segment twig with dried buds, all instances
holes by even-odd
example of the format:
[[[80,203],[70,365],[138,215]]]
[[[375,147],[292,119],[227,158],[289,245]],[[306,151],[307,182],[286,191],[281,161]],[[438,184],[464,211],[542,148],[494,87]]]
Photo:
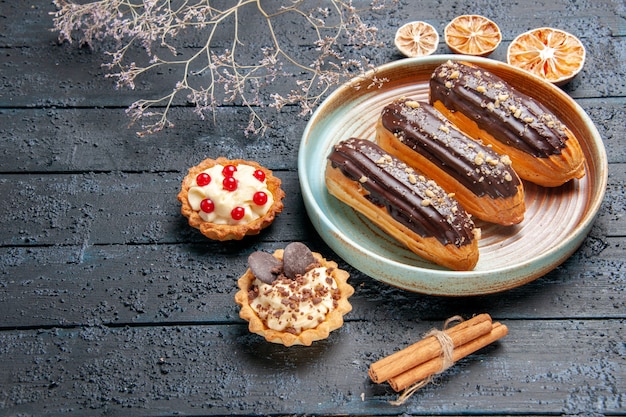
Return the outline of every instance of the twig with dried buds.
[[[68,0],[53,0],[58,9],[54,14],[54,30],[58,31],[60,40],[71,42],[78,39],[81,44],[103,47],[110,60],[103,65],[110,71],[106,76],[115,78],[117,87],[135,88],[135,82],[145,73],[168,69],[178,70],[181,76],[169,93],[157,98],[139,99],[130,105],[128,112],[133,122],[142,120],[140,135],[153,133],[172,125],[168,112],[182,97],[195,106],[195,112],[203,119],[220,105],[237,104],[245,106],[250,112],[249,123],[244,129],[245,134],[263,134],[268,126],[258,112],[259,108],[266,106],[280,110],[285,105],[300,105],[300,115],[308,115],[333,87],[352,76],[364,74],[371,67],[370,60],[363,56],[348,58],[341,52],[343,48],[360,51],[369,46],[372,53],[378,45],[376,27],[365,24],[350,0],[327,0],[328,7],[306,7],[307,0],[281,1],[239,0],[219,9],[212,0],[100,0],[78,5]],[[313,35],[314,56],[297,56],[277,27],[281,19],[296,19]],[[241,38],[244,15],[247,20],[252,16],[262,22],[264,40],[256,39],[255,43],[264,43],[257,58],[250,62],[251,51]],[[279,80],[283,83],[294,79],[294,86],[284,95],[274,92],[264,96],[262,92]],[[200,36],[200,45],[192,47],[177,45],[178,36],[190,33]],[[231,29],[227,44],[220,47],[218,34],[226,28]],[[148,55],[142,65],[135,59],[137,45]],[[370,4],[370,10],[383,9],[387,0],[379,0]]]

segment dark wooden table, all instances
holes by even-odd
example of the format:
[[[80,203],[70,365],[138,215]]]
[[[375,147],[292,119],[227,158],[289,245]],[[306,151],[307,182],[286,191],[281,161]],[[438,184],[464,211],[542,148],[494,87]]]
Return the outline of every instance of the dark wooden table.
[[[505,40],[491,58],[505,60],[506,47],[517,34],[541,26],[558,27],[579,36],[587,47],[587,62],[581,74],[564,88],[591,117],[603,138],[610,164],[607,194],[592,231],[574,255],[555,270],[527,285],[502,293],[475,297],[449,298],[415,294],[385,285],[338,261],[351,272],[353,310],[342,328],[314,346],[285,348],[250,334],[233,300],[237,278],[245,271],[247,255],[254,250],[275,250],[296,239],[331,258],[335,256],[315,232],[305,214],[298,183],[297,160],[299,141],[307,120],[291,105],[280,111],[260,109],[274,124],[265,137],[244,137],[241,128],[249,116],[246,108],[225,105],[217,109],[217,124],[200,120],[184,102],[171,110],[177,126],[147,137],[136,137],[124,109],[140,96],[167,91],[175,74],[149,74],[133,90],[116,90],[101,65],[104,56],[97,50],[58,43],[49,13],[55,9],[49,0],[16,1],[0,0],[0,224],[0,415],[282,415],[287,414],[398,415],[626,415],[625,327],[626,313],[626,159],[624,110],[626,105],[626,25],[624,1],[512,0],[467,2],[405,1],[382,13],[368,15],[386,46],[378,51],[374,64],[400,59],[392,44],[397,27],[410,20],[427,20],[440,30],[456,15],[471,13],[487,15],[500,25]],[[252,158],[274,170],[283,181],[286,192],[285,209],[270,229],[257,237],[225,244],[208,241],[186,224],[175,198],[186,169],[205,157]],[[411,343],[452,315],[468,316],[485,312],[510,327],[508,337],[460,361],[400,407],[388,404],[398,396],[386,384],[374,385],[366,375],[370,363]],[[442,41],[438,53],[449,53]],[[254,31],[254,19],[244,30]]]

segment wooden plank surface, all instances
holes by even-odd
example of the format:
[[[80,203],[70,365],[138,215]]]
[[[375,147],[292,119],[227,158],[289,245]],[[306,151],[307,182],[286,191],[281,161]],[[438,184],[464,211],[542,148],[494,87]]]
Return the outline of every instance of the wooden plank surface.
[[[245,137],[242,132],[249,113],[236,103],[216,109],[216,123],[200,120],[183,99],[171,110],[176,127],[148,137],[137,137],[124,109],[137,98],[167,92],[182,74],[176,69],[143,78],[135,90],[115,89],[113,80],[104,76],[102,50],[57,43],[52,26],[50,1],[0,2],[0,246],[0,416],[61,415],[470,415],[535,416],[562,415],[626,415],[626,344],[624,340],[626,317],[626,159],[624,111],[626,104],[626,23],[623,0],[549,1],[401,2],[386,10],[363,16],[379,29],[379,39],[386,45],[371,56],[376,65],[401,58],[392,45],[397,26],[412,20],[427,20],[442,34],[444,26],[458,14],[484,14],[501,25],[504,41],[491,58],[505,61],[506,47],[517,34],[538,26],[556,26],[579,36],[587,48],[587,62],[581,74],[562,89],[576,99],[597,127],[608,153],[609,177],[606,196],[590,234],[573,256],[553,271],[531,283],[503,293],[474,297],[449,298],[410,293],[379,282],[338,260],[351,274],[353,309],[342,328],[311,347],[284,348],[249,333],[234,302],[235,280],[245,271],[247,255],[255,250],[272,251],[298,239],[331,258],[335,256],[313,229],[304,210],[297,173],[298,144],[308,118],[298,116],[299,108],[258,109],[273,124],[266,137]],[[287,193],[284,211],[265,233],[241,242],[211,243],[186,224],[175,197],[186,170],[205,157],[251,158],[276,171]],[[413,342],[454,314],[468,317],[485,311],[509,327],[509,336],[461,361],[400,407],[388,403],[397,396],[387,385],[370,383],[366,369],[374,361]],[[277,27],[294,56],[304,57],[313,50],[297,18],[290,18]],[[240,29],[250,55],[258,53],[261,21],[252,19]],[[204,40],[186,33],[176,41],[183,55],[196,52]],[[217,46],[230,45],[229,34],[220,33]],[[288,93],[288,85],[278,85],[277,92]],[[441,41],[437,53],[450,53]],[[364,8],[370,1],[359,0],[353,4]]]
[[[188,225],[186,219],[180,215],[180,204],[176,198],[180,188],[182,173],[113,173],[57,174],[40,175],[22,174],[0,176],[0,190],[5,197],[0,204],[0,217],[5,225],[0,236],[0,243],[7,245],[51,245],[56,244],[75,245],[132,244],[169,243],[207,240]],[[290,170],[274,172],[285,184],[287,208],[269,230],[258,238],[271,241],[287,241],[307,238],[304,206],[299,193],[298,175]],[[619,212],[624,194],[623,185],[626,178],[626,164],[612,164],[604,207],[595,227],[610,237],[623,236],[626,229],[623,218]],[[120,204],[108,204],[112,200]],[[117,227],[110,227],[113,221]]]
[[[245,256],[260,246],[255,242],[236,251],[213,244],[94,246],[89,247],[9,248],[0,252],[4,261],[2,282],[3,328],[77,326],[86,322],[106,325],[133,324],[221,323],[231,321],[240,322],[234,299],[237,278],[246,271]],[[351,274],[350,282],[359,290],[351,299],[354,309],[346,319],[374,323],[381,318],[395,317],[409,321],[420,319],[443,320],[447,317],[458,314],[468,317],[487,308],[491,314],[512,319],[557,318],[622,318],[626,306],[624,298],[626,250],[620,238],[610,238],[600,241],[591,237],[578,252],[555,271],[530,284],[503,293],[476,297],[450,298],[428,296],[406,292],[376,281],[341,263]],[[262,244],[264,250],[284,247],[284,243]],[[328,253],[324,245],[314,241],[311,248]]]
[[[12,412],[22,415],[62,412],[69,415],[102,414],[118,416],[168,414],[172,409],[184,415],[245,415],[261,411],[265,414],[307,414],[312,410],[320,414],[390,415],[403,412],[415,415],[452,415],[470,411],[474,414],[501,414],[503,402],[507,404],[507,412],[517,415],[546,415],[558,410],[566,414],[587,415],[600,414],[617,415],[622,413],[626,380],[619,378],[626,351],[618,341],[625,330],[623,320],[512,320],[504,321],[510,333],[498,342],[460,361],[402,406],[388,404],[399,396],[385,384],[374,384],[367,378],[367,369],[372,362],[419,339],[421,335],[440,323],[385,320],[379,322],[381,331],[373,331],[367,322],[348,322],[327,340],[308,347],[289,348],[267,343],[248,333],[244,325],[207,325],[159,327],[120,327],[86,326],[79,329],[55,329],[0,333],[3,354],[13,359],[5,363],[2,381],[4,403],[13,405]],[[596,355],[589,355],[589,345],[595,346]]]
[[[244,158],[253,155],[273,170],[293,170],[296,165],[299,141],[308,120],[298,116],[298,109],[287,108],[278,113],[272,109],[261,110],[271,120],[273,127],[265,138],[241,136],[238,131],[248,121],[245,110],[230,108],[219,108],[216,116],[220,124],[200,120],[190,109],[178,108],[173,111],[177,124],[175,128],[161,132],[153,136],[137,137],[132,128],[124,129],[130,122],[123,109],[0,109],[0,134],[3,139],[0,143],[0,173],[39,172],[90,172],[113,171],[136,172],[184,172],[204,156],[215,157],[221,155],[231,158]],[[626,163],[626,149],[622,143],[623,110],[626,106],[626,97],[617,97],[608,99],[582,99],[576,101],[594,122],[605,145],[610,163]]]
[[[145,93],[155,97],[169,92],[182,74],[176,70],[159,73],[157,78],[146,77],[133,89],[114,90],[114,80],[103,76],[106,71],[99,66],[106,58],[101,51],[56,44],[56,34],[48,30],[53,26],[46,13],[55,10],[51,4],[39,4],[30,8],[5,3],[6,34],[0,41],[4,41],[5,53],[0,56],[0,65],[3,69],[3,87],[5,94],[0,95],[0,107],[116,107],[125,107]],[[623,57],[625,39],[623,35],[623,13],[620,17],[619,8],[624,6],[617,0],[578,3],[566,0],[538,2],[529,7],[527,3],[504,2],[495,7],[485,1],[481,4],[460,4],[453,2],[443,4],[438,1],[431,0],[420,3],[419,7],[408,5],[395,6],[394,10],[370,15],[369,20],[375,23],[380,32],[379,38],[389,48],[379,48],[371,58],[374,64],[382,64],[402,57],[392,46],[396,28],[411,20],[425,20],[432,24],[442,33],[446,24],[457,15],[481,13],[487,15],[501,26],[504,42],[490,57],[506,61],[506,48],[512,39],[521,33],[539,26],[552,26],[571,32],[583,40],[588,51],[588,63],[579,76],[563,89],[576,98],[624,96],[626,87],[622,81],[626,72],[626,62]],[[240,26],[251,50],[260,48],[255,33],[258,18],[254,14],[251,25]],[[300,39],[299,45],[306,44],[296,27],[292,33],[285,32],[286,39]],[[181,45],[191,49],[202,43],[198,40],[182,38]],[[444,43],[440,42],[437,53],[450,53]],[[31,68],[45,67],[46,71],[34,73]],[[356,1],[362,9],[370,1]],[[143,55],[139,49],[134,52],[138,59]],[[33,23],[24,30],[23,21]],[[228,43],[218,42],[218,46],[228,47]],[[299,50],[291,49],[298,58]],[[285,31],[291,27],[287,24]]]

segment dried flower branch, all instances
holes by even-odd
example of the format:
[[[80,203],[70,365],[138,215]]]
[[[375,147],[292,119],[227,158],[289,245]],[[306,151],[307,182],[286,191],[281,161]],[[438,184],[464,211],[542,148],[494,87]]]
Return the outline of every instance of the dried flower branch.
[[[233,104],[245,106],[250,110],[249,124],[243,129],[245,134],[263,134],[268,126],[257,111],[265,105],[279,110],[287,105],[300,105],[300,115],[309,115],[332,87],[356,75],[362,75],[371,68],[370,60],[363,56],[347,58],[341,50],[359,51],[369,47],[372,52],[379,46],[376,27],[365,24],[350,0],[326,0],[327,7],[306,8],[307,0],[262,1],[258,0],[238,0],[222,8],[217,8],[212,0],[101,0],[79,5],[69,0],[53,0],[58,9],[54,14],[54,30],[58,30],[60,41],[78,41],[93,48],[98,42],[110,60],[103,65],[110,71],[106,76],[116,78],[116,86],[134,89],[137,79],[145,73],[169,69],[180,71],[181,77],[166,95],[153,99],[138,99],[127,110],[133,122],[143,119],[140,135],[152,133],[173,125],[168,115],[169,110],[182,97],[195,106],[195,112],[203,119],[220,105]],[[302,29],[314,37],[313,57],[305,51],[296,55],[285,36],[277,30],[279,23],[288,19],[303,21]],[[256,39],[254,44],[264,42],[264,46],[257,48],[258,58],[250,63],[251,49],[241,37],[244,16],[262,19],[264,40]],[[177,47],[177,36],[192,33],[202,38],[201,46],[193,47]],[[262,92],[279,81],[294,84],[286,96],[275,92],[264,96]],[[137,63],[135,50],[138,45],[148,54],[145,64]],[[370,4],[369,10],[379,10],[395,0],[378,0]],[[218,34],[229,28],[231,33],[226,45],[219,47]],[[383,81],[372,77],[373,84],[378,85]]]

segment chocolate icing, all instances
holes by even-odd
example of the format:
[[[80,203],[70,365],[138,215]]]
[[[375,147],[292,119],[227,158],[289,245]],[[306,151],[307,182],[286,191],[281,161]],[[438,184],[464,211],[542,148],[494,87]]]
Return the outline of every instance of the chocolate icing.
[[[439,101],[451,111],[459,111],[476,122],[479,127],[488,132],[496,139],[507,145],[512,146],[535,157],[545,158],[560,153],[566,145],[567,136],[564,127],[557,117],[541,104],[510,86],[503,80],[485,70],[457,62],[449,61],[439,66],[433,73],[430,82],[430,104]]]
[[[365,197],[378,206],[385,207],[393,218],[423,237],[434,237],[445,245],[451,243],[458,247],[471,243],[474,237],[474,224],[470,217],[459,204],[432,180],[426,178],[396,158],[388,154],[376,144],[367,140],[352,138],[337,144],[328,158],[331,162],[333,168],[338,168],[351,180],[358,181],[363,188],[370,193]]]
[[[520,183],[519,178],[512,168],[508,157],[503,157],[490,148],[471,139],[457,129],[430,104],[402,99],[387,105],[382,112],[382,126],[392,133],[404,144],[422,155],[479,197],[486,195],[492,198],[507,198],[517,194]]]

